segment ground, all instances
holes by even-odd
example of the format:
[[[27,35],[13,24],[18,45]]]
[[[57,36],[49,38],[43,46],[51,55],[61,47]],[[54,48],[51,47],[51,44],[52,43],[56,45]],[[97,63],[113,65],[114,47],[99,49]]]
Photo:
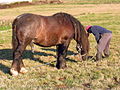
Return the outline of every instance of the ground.
[[[44,5],[32,5],[25,7],[21,7],[5,9],[0,9],[0,63],[0,89],[10,89],[14,90],[19,89],[32,89],[30,90],[37,89],[41,89],[45,90],[52,89],[50,90],[57,89],[76,89],[81,90],[79,89],[90,90],[119,90],[120,88],[120,44],[119,46],[120,38],[120,11],[119,13],[120,8],[120,4],[81,4],[83,5],[75,4],[56,4],[52,5],[46,4]],[[65,12],[70,14],[77,18],[83,25],[99,25],[104,27],[112,31],[113,33],[113,37],[111,42],[110,47],[111,54],[109,58],[103,58],[103,60],[96,62],[95,63],[94,59],[89,59],[85,61],[80,60],[76,50],[75,47],[76,43],[73,39],[69,47],[68,54],[67,59],[66,57],[67,64],[67,68],[65,69],[59,70],[55,68],[56,60],[56,48],[54,47],[45,48],[41,47],[35,46],[35,52],[34,56],[36,60],[31,59],[31,54],[30,47],[28,46],[24,54],[24,60],[23,58],[26,68],[28,69],[28,73],[24,74],[21,74],[17,77],[13,77],[9,74],[9,70],[11,66],[12,61],[11,38],[11,24],[13,19],[17,16],[23,13],[31,13],[43,15],[47,15],[45,16],[51,15],[58,12]],[[96,51],[95,47],[96,43],[93,35],[90,35],[90,48],[89,56],[94,56]],[[51,64],[47,65],[45,65],[49,63]]]
[[[46,1],[42,1],[38,0],[40,1],[28,2],[19,2],[8,4],[0,5],[0,9],[14,8],[17,7],[26,6],[31,5],[35,5],[48,4],[48,3],[51,4],[59,4],[64,3],[58,0],[52,0],[48,2]]]

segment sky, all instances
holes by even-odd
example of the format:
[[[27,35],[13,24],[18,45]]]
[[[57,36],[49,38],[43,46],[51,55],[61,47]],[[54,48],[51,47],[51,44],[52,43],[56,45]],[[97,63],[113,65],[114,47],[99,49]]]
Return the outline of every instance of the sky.
[[[0,4],[8,4],[12,3],[17,2],[27,1],[32,2],[32,0],[0,0]]]

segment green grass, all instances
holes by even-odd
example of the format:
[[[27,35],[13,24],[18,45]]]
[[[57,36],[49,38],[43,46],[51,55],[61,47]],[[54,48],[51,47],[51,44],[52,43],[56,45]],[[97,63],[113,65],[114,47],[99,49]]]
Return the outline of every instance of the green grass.
[[[11,29],[11,28],[12,24],[11,26],[12,21],[8,20],[0,20],[0,31],[8,30]]]
[[[80,4],[100,4],[113,3],[120,3],[120,0],[76,0],[77,3],[78,2]],[[76,2],[74,0],[70,0],[74,2]]]
[[[67,3],[74,3],[75,4],[76,3],[76,4],[106,4],[106,3],[109,3],[110,4],[110,3],[120,3],[120,0],[60,0],[63,1],[63,3],[66,3],[67,2]],[[53,1],[53,0],[48,0],[48,2]],[[33,0],[33,3],[34,1],[39,1],[39,0]],[[45,1],[45,0],[42,0],[42,1]],[[55,1],[55,0],[54,0]],[[57,0],[56,0],[57,1]]]
[[[83,9],[87,7],[90,9],[94,8],[95,10],[97,6],[88,7],[90,6],[84,6],[86,7],[80,6],[71,5],[69,6],[59,5],[59,7],[56,6],[58,5],[45,5],[41,6],[37,6],[27,7],[28,8],[34,8],[29,10],[22,7],[20,9],[23,8],[23,10],[16,9],[19,11],[15,12],[16,8],[12,9],[5,9],[7,10],[1,12],[2,16],[1,17],[3,18],[6,12],[7,13],[8,11],[8,15],[11,15],[10,12],[14,11],[13,16],[15,16],[22,13],[22,11],[25,12],[30,11],[28,12],[37,13],[40,11],[40,13],[47,14],[51,14],[55,12],[62,11],[66,12],[71,9],[72,13],[79,20],[80,20],[83,25],[99,25],[104,27],[112,31],[113,32],[113,36],[110,47],[111,54],[109,58],[105,58],[101,61],[96,62],[93,60],[89,59],[85,61],[80,60],[78,55],[73,55],[78,52],[76,51],[75,47],[76,43],[73,39],[69,47],[67,59],[66,57],[67,64],[67,68],[66,69],[58,70],[55,66],[56,62],[52,61],[56,61],[55,54],[56,56],[56,48],[54,47],[45,48],[43,47],[35,46],[35,51],[34,58],[38,58],[36,60],[32,60],[30,59],[32,54],[31,55],[30,47],[28,46],[23,56],[23,60],[26,67],[29,71],[29,72],[25,74],[21,74],[17,77],[13,77],[9,74],[9,70],[11,66],[12,61],[11,38],[11,30],[0,31],[0,90],[7,90],[5,89],[14,90],[34,90],[38,89],[48,90],[48,89],[52,90],[57,89],[55,90],[72,89],[78,89],[78,90],[82,89],[89,90],[89,89],[94,90],[108,90],[106,89],[119,90],[120,88],[120,48],[119,44],[120,40],[120,30],[119,32],[120,24],[120,13],[118,9],[117,15],[115,11],[106,10],[106,11],[98,13],[92,12],[94,13],[90,13],[87,11],[79,13],[76,15],[76,12],[73,12],[76,8],[78,10]],[[96,52],[95,45],[96,47],[96,43],[93,35],[90,35],[90,47],[91,47],[89,55],[94,56]],[[44,63],[49,63],[52,62],[49,66]],[[44,8],[45,11],[41,10]],[[8,25],[7,23],[6,21],[6,25]],[[47,8],[52,7],[49,9]]]
[[[11,26],[5,26],[7,25],[3,26],[0,26],[0,31],[5,30],[11,29]]]

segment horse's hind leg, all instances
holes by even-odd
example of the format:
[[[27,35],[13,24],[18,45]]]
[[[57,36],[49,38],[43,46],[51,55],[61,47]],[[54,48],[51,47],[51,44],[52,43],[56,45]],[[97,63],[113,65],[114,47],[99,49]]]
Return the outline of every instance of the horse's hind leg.
[[[34,53],[34,43],[32,42],[29,44],[31,48],[32,54]]]
[[[67,54],[67,50],[69,45],[69,42],[64,43],[66,44],[61,44],[57,46],[57,62],[56,66],[58,69],[62,69],[66,67],[66,63],[65,58]]]
[[[31,41],[29,45],[30,45],[32,53],[32,59],[34,59],[34,43]]]
[[[10,71],[13,76],[17,76],[19,72],[24,73],[28,71],[24,68],[24,65],[22,59],[22,55],[26,47],[27,46],[23,43],[20,43],[16,49],[15,51],[14,49],[13,55],[13,59],[12,66],[10,70]]]

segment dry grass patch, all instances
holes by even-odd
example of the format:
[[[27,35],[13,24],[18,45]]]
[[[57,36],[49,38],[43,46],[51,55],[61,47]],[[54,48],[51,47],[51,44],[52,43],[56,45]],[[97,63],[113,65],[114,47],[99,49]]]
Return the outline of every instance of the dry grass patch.
[[[38,6],[34,7],[34,6],[27,8],[31,8],[31,11],[26,8],[20,7],[25,10],[22,10],[24,11],[18,9],[20,8],[15,9],[8,9],[2,12],[3,15],[0,17],[4,18],[5,13],[9,12],[8,17],[12,16],[10,14],[13,10],[13,17],[28,10],[28,12],[37,13],[43,13],[44,15],[48,15],[58,11],[65,11],[71,13],[72,15],[76,15],[75,17],[82,22],[83,25],[99,25],[104,27],[112,31],[113,33],[113,37],[111,43],[110,49],[111,51],[111,55],[109,58],[105,58],[104,57],[102,61],[95,62],[94,59],[89,59],[85,61],[80,60],[78,55],[76,55],[77,51],[76,52],[75,45],[76,45],[75,41],[72,41],[69,47],[68,54],[67,58],[66,59],[68,68],[61,70],[59,70],[55,68],[56,60],[56,47],[46,48],[35,46],[35,51],[34,56],[35,60],[34,61],[31,57],[31,53],[29,45],[23,56],[26,68],[30,71],[26,74],[21,74],[17,77],[13,77],[9,74],[9,70],[11,66],[12,60],[11,39],[11,30],[5,31],[0,31],[0,80],[0,89],[13,89],[11,90],[22,89],[42,89],[46,90],[51,89],[51,90],[56,89],[81,89],[90,90],[88,89],[96,90],[103,89],[101,90],[111,89],[115,90],[119,90],[120,86],[120,52],[119,47],[120,35],[119,27],[120,29],[120,23],[119,19],[120,17],[120,13],[118,9],[113,4],[109,5],[108,4],[106,5],[99,5],[97,9],[95,4],[91,6],[87,5],[74,5],[62,6],[61,4],[59,8],[55,5],[49,6],[50,5]],[[91,47],[89,55],[94,57],[96,50],[95,48],[96,44],[93,35],[90,35],[90,39],[89,37]],[[108,6],[113,6],[113,10],[112,8],[106,8],[105,10],[105,7],[110,7]],[[44,11],[40,8],[38,7],[42,7],[47,11]],[[76,11],[81,9],[81,12]],[[45,64],[50,63],[49,66]],[[20,10],[18,12],[14,10]],[[50,8],[48,10],[48,7],[52,7]],[[89,10],[93,10],[94,11],[89,11]],[[71,7],[70,9],[68,8]]]

